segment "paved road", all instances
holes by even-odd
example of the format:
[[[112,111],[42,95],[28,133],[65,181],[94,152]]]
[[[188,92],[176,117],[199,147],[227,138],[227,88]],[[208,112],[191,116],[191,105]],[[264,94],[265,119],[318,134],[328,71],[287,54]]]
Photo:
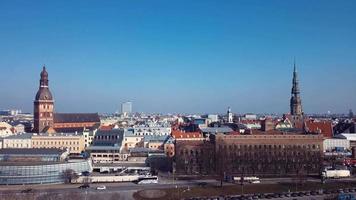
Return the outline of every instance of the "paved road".
[[[163,178],[165,177],[159,179],[159,184],[138,185],[130,182],[118,183],[91,184],[91,188],[87,189],[78,189],[79,184],[60,184],[40,185],[8,186],[0,186],[0,195],[5,195],[11,193],[18,193],[22,190],[28,188],[32,188],[38,193],[53,193],[74,192],[78,192],[78,191],[89,194],[96,193],[102,193],[103,195],[112,194],[118,192],[123,195],[123,199],[132,199],[132,194],[138,190],[149,189],[159,189],[179,187],[196,186],[201,182],[205,182],[209,185],[220,185],[220,182],[216,180],[194,180],[178,181],[171,178]],[[268,179],[262,179],[262,184],[274,184],[282,182],[291,182],[294,180],[290,178],[272,178]],[[325,199],[326,196],[312,196],[310,197],[303,197],[281,198],[277,199]],[[349,179],[329,180],[334,182],[343,181],[355,181],[355,178],[347,178]],[[103,191],[96,190],[96,187],[100,185],[105,185],[107,189]],[[320,179],[309,178],[308,181],[316,182],[320,182]],[[224,185],[232,185],[230,184],[224,183]]]

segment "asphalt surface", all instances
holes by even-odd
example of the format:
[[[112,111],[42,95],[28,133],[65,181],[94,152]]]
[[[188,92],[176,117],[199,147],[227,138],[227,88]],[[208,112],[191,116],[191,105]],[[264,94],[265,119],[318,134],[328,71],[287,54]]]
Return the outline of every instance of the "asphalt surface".
[[[139,185],[131,182],[115,183],[101,183],[90,184],[90,188],[86,189],[79,189],[80,184],[61,184],[39,185],[32,185],[0,186],[0,195],[4,195],[14,193],[18,194],[23,190],[29,188],[33,189],[36,193],[40,194],[53,193],[76,192],[80,192],[86,194],[94,194],[98,193],[104,196],[115,193],[120,193],[120,199],[133,199],[133,193],[140,190],[157,189],[162,189],[179,187],[183,187],[185,188],[189,186],[191,187],[198,186],[200,182],[204,182],[210,185],[220,185],[220,181],[214,180],[193,180],[181,181],[183,180],[176,181],[171,178],[167,178],[161,177],[158,184],[145,184]],[[260,181],[264,184],[275,184],[281,182],[291,182],[294,180],[291,178],[272,178],[270,179],[263,179]],[[335,196],[335,194],[330,195],[307,196],[299,197],[291,197],[275,198],[278,199],[287,199],[324,199],[328,197]],[[356,181],[356,178],[346,178],[348,179],[332,180],[330,181],[336,182],[340,181],[344,182],[351,181]],[[101,185],[106,185],[106,190],[97,190],[96,188]],[[308,181],[315,182],[320,182],[320,179],[308,178]],[[233,184],[224,183],[224,185],[231,185]]]

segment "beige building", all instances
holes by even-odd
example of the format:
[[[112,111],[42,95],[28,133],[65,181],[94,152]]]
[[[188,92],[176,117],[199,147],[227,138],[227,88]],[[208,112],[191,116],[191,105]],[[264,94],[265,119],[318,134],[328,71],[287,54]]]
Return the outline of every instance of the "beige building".
[[[132,148],[139,147],[143,147],[144,143],[143,142],[144,136],[140,135],[134,135],[132,131],[127,131],[125,130],[124,134],[124,138],[122,142],[123,146],[123,149],[128,150]]]
[[[36,134],[32,136],[32,147],[35,148],[55,148],[66,149],[71,153],[78,154],[85,150],[85,146],[84,137],[82,134],[70,133],[42,133],[40,134]]]
[[[21,134],[9,136],[3,139],[3,143],[2,147],[5,148],[32,148],[32,133],[23,133]]]

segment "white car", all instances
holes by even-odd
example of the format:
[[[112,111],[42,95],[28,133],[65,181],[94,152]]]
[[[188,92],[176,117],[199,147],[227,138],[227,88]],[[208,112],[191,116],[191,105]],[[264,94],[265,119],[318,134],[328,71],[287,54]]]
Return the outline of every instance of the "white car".
[[[100,186],[99,186],[95,189],[100,190],[106,190],[106,186],[104,185]]]

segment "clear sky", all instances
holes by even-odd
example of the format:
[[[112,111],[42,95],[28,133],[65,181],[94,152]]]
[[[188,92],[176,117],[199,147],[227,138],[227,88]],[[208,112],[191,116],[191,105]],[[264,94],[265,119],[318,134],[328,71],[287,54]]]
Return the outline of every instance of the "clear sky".
[[[217,1],[200,0],[161,1],[155,0],[57,1],[0,0],[0,70],[1,74],[0,101],[0,109],[18,108],[32,113],[33,101],[39,85],[39,74],[44,63],[49,71],[50,87],[55,99],[56,112],[116,112],[123,101],[133,101],[133,110],[138,112],[185,113],[224,113],[229,105],[235,113],[253,112],[258,113],[284,113],[289,111],[289,103],[292,79],[293,59],[296,58],[300,81],[304,111],[307,113],[346,112],[351,108],[356,112],[356,0],[278,0],[245,0]]]

